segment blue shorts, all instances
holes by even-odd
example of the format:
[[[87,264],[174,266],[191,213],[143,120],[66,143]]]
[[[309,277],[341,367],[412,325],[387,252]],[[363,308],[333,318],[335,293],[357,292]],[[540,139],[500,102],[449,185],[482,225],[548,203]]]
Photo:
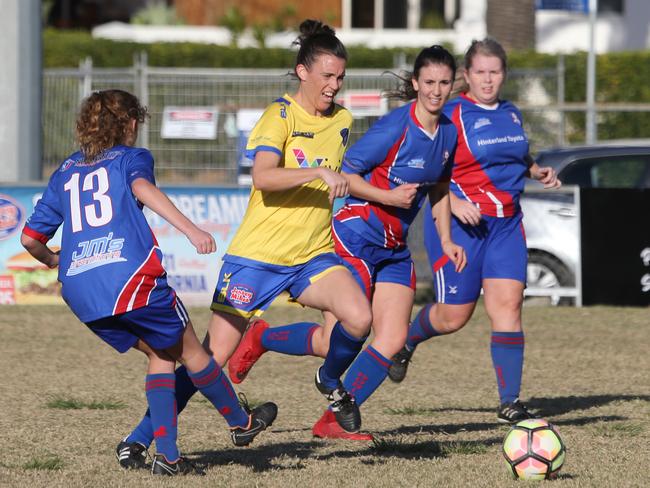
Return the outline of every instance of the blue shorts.
[[[342,258],[345,265],[349,269],[369,300],[371,299],[375,283],[384,282],[401,284],[414,290],[416,281],[415,270],[409,249],[405,247],[390,249],[378,246],[352,230],[343,223],[333,219],[332,230],[336,253]]]
[[[424,219],[425,246],[432,269],[437,303],[462,304],[475,302],[479,298],[483,279],[511,279],[526,283],[527,260],[527,248],[521,213],[513,217],[502,218],[483,216],[480,224],[476,226],[463,224],[456,218],[452,217],[451,228],[452,240],[466,250],[467,266],[461,273],[457,273],[453,264],[443,252],[433,221],[429,218]]]
[[[285,266],[270,264],[235,256],[226,255],[220,271],[211,306],[211,310],[224,312],[246,318],[262,314],[283,291],[288,291],[292,299],[296,299],[313,283],[330,272],[339,269],[345,269],[339,257],[334,253],[324,253],[313,258],[306,263],[293,266]]]
[[[156,292],[156,297],[152,294],[149,305],[121,314],[107,317],[86,323],[90,330],[119,352],[123,353],[133,347],[140,338],[153,349],[162,350],[176,345],[181,339],[186,326],[189,321],[189,316],[181,301],[170,287]]]

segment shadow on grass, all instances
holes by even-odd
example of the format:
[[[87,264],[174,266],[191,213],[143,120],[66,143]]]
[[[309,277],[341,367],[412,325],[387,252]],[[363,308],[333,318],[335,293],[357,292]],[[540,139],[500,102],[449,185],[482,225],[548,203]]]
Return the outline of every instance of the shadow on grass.
[[[573,396],[542,398],[533,397],[527,403],[531,409],[538,411],[541,416],[548,417],[557,416],[581,410],[585,410],[596,407],[600,407],[615,402],[640,400],[650,402],[650,395],[614,395],[608,394],[606,395]]]
[[[347,449],[337,449],[337,441],[286,442],[244,449],[229,449],[221,451],[202,451],[192,453],[192,460],[209,468],[236,464],[252,468],[256,472],[305,469],[304,460],[326,461],[332,459],[345,459],[358,458],[362,464],[384,464],[388,458],[415,459],[427,459],[444,458],[450,456],[480,454],[487,451],[491,446],[502,443],[501,437],[477,441],[420,441],[401,438],[395,439],[379,439],[372,443],[356,443],[343,441]],[[329,448],[334,450],[322,453],[322,448]]]

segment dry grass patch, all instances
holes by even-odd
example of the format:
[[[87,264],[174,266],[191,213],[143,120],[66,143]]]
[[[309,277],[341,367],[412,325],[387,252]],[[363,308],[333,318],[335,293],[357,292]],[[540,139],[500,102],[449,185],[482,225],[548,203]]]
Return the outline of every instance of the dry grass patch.
[[[375,444],[312,439],[311,428],[327,406],[313,385],[313,375],[321,359],[266,353],[236,391],[245,393],[252,407],[269,400],[279,405],[279,415],[272,428],[247,448],[233,448],[225,421],[198,394],[179,418],[179,444],[183,454],[207,467],[207,477],[182,480],[186,486],[285,487],[318,487],[346,486],[380,488],[433,486],[456,487],[522,487],[521,482],[512,481],[503,463],[500,445],[509,428],[496,422],[497,393],[489,352],[490,331],[482,305],[469,325],[459,333],[425,342],[418,348],[405,381],[396,385],[387,380],[362,407],[363,429],[375,434]],[[3,307],[0,316],[0,370],[4,371],[2,387],[5,408],[0,419],[0,487],[52,488],[146,486],[175,486],[178,480],[155,479],[147,472],[122,472],[115,460],[115,445],[135,426],[147,408],[143,388],[146,365],[144,356],[133,351],[121,356],[102,343],[63,307]],[[647,353],[650,324],[649,309],[601,307],[565,308],[525,307],[526,353],[522,399],[558,427],[569,452],[556,487],[609,486],[646,486],[648,450],[650,443],[650,357]],[[273,325],[319,319],[319,313],[297,307],[272,307],[264,317]],[[211,312],[204,308],[189,311],[200,336],[204,333]]]

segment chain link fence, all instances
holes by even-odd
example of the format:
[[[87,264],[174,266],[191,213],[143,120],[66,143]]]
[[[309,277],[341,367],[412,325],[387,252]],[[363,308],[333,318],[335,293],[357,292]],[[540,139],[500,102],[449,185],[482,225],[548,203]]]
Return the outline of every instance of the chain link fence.
[[[135,93],[149,109],[151,117],[141,130],[138,144],[149,148],[155,156],[157,177],[161,183],[237,184],[239,135],[232,129],[239,109],[263,109],[272,101],[286,92],[292,94],[296,89],[296,83],[286,70],[222,69],[187,69],[150,67],[146,63],[146,58],[140,57],[131,68],[121,69],[94,68],[88,59],[77,69],[44,69],[43,90],[43,108],[44,150],[43,177],[47,178],[54,168],[75,149],[74,134],[74,123],[80,100],[95,90],[118,88]],[[558,73],[554,70],[512,70],[509,75],[505,96],[522,105],[526,124],[533,148],[562,144],[563,113],[556,108],[558,101]],[[209,140],[185,139],[167,139],[160,137],[164,109],[171,106],[182,107],[214,107],[219,111],[216,138]],[[385,70],[348,70],[342,94],[361,90],[378,93],[397,87],[398,79]],[[376,119],[377,115],[357,115],[352,107],[355,117],[350,142],[355,142]]]

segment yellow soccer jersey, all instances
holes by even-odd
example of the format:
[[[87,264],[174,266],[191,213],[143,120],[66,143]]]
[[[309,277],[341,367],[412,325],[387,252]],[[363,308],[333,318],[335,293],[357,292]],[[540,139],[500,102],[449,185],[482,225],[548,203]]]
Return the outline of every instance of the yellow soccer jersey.
[[[286,191],[264,192],[252,187],[248,207],[242,222],[227,251],[227,256],[239,257],[277,265],[290,266],[301,264],[324,252],[334,252],[331,230],[332,207],[329,201],[329,188],[320,178]],[[246,150],[249,158],[253,159],[258,151],[270,151],[281,155],[280,167],[291,168],[309,168],[325,166],[335,171],[340,171],[342,159],[347,145],[352,118],[350,112],[337,104],[331,115],[321,117],[310,115],[287,94],[270,104],[250,134]]]

